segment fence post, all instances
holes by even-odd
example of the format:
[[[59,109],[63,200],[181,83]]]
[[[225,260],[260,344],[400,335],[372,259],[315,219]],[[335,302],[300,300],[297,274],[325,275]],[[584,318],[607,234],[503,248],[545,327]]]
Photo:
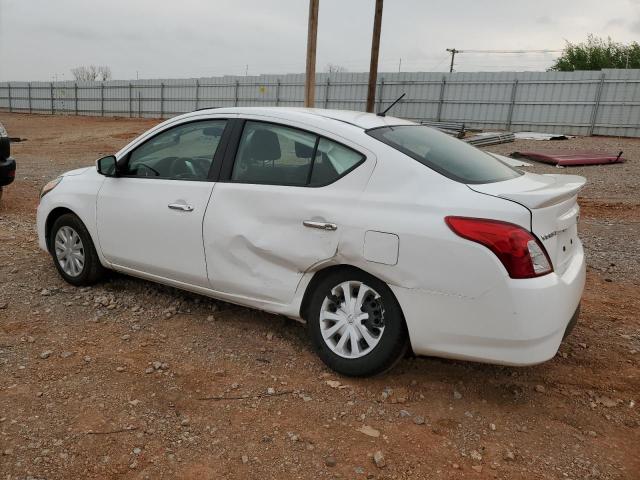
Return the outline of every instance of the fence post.
[[[31,86],[31,82],[28,82],[28,107],[29,113],[32,113],[32,99]]]
[[[328,100],[330,88],[330,81],[329,77],[327,77],[326,88],[325,86],[325,91],[324,108],[326,109],[328,105]]]
[[[164,83],[161,83],[160,86],[160,118],[163,118],[164,114]]]
[[[128,87],[128,104],[129,118],[133,117],[132,116],[132,86],[131,82],[129,82]]]
[[[235,99],[234,106],[238,106],[239,96],[239,82],[237,79],[235,82]]]
[[[140,118],[142,117],[141,100],[141,93],[142,92],[138,91],[138,117]]]
[[[195,106],[194,110],[198,110],[199,106],[199,101],[200,91],[199,93],[200,87],[199,81],[197,78],[195,81],[196,88],[195,93]]]
[[[76,81],[74,84],[74,107],[75,115],[78,116],[78,86]]]
[[[11,86],[10,82],[7,82],[8,92],[8,100],[9,112],[12,112]]]
[[[443,75],[441,83],[438,106],[437,111],[436,121],[440,122],[442,117],[442,112],[444,101],[444,96],[446,85],[446,76]]]
[[[384,78],[381,78],[379,84],[378,103],[378,112],[382,111],[383,98],[384,88]]]
[[[51,113],[53,116],[54,112],[54,97],[53,84],[54,83],[50,82],[50,107]]]
[[[599,84],[596,91],[596,95],[594,103],[594,107],[592,111],[589,130],[588,132],[588,136],[592,136],[594,131],[595,126],[602,92],[606,74],[603,72],[601,75]]]
[[[275,92],[276,100],[275,105],[278,106],[280,101],[280,79],[278,79],[276,85],[276,94]]]
[[[100,95],[100,108],[101,116],[104,116],[104,82],[101,82]]]
[[[508,112],[506,125],[506,129],[509,130],[511,129],[513,113],[514,111],[516,96],[518,84],[518,79],[515,79],[513,83],[510,102]]]

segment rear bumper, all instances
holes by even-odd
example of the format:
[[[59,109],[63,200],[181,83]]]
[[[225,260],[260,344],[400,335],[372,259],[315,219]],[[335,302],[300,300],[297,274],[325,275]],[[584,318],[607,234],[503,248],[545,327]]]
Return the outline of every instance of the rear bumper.
[[[412,347],[416,354],[436,356],[508,365],[530,365],[547,361],[555,355],[566,332],[570,330],[577,319],[580,301],[584,288],[586,273],[583,245],[578,245],[575,255],[562,275],[555,273],[532,279],[506,279],[503,285],[491,289],[479,296],[472,298],[454,294],[391,286],[402,308],[406,320]]]

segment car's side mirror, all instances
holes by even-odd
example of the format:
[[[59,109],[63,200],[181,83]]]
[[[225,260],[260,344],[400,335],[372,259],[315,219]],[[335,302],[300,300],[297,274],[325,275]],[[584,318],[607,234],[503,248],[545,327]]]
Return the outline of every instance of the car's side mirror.
[[[111,155],[98,159],[96,163],[98,173],[105,176],[110,177],[114,177],[118,176],[117,160],[115,156]]]

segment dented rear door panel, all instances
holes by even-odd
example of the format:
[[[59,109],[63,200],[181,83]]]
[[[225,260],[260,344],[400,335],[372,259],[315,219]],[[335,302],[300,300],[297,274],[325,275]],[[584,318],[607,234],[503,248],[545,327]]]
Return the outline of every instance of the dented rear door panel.
[[[254,300],[280,304],[290,304],[304,273],[331,262],[337,257],[340,240],[347,226],[353,223],[352,216],[358,211],[357,205],[375,164],[375,159],[369,154],[366,161],[354,170],[331,185],[317,188],[220,182],[215,185],[203,222],[203,236],[209,282],[214,290]],[[326,230],[304,226],[304,221],[336,224],[336,230]]]

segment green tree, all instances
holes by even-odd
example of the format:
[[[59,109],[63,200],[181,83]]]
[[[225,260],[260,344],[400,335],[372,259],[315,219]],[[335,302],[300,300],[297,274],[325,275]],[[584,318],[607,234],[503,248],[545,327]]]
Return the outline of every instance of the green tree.
[[[549,70],[554,71],[599,70],[606,68],[640,68],[640,45],[636,42],[632,42],[628,44],[613,42],[609,36],[606,40],[593,35],[589,35],[586,42],[575,44],[568,42],[567,43],[562,54],[555,62]]]

